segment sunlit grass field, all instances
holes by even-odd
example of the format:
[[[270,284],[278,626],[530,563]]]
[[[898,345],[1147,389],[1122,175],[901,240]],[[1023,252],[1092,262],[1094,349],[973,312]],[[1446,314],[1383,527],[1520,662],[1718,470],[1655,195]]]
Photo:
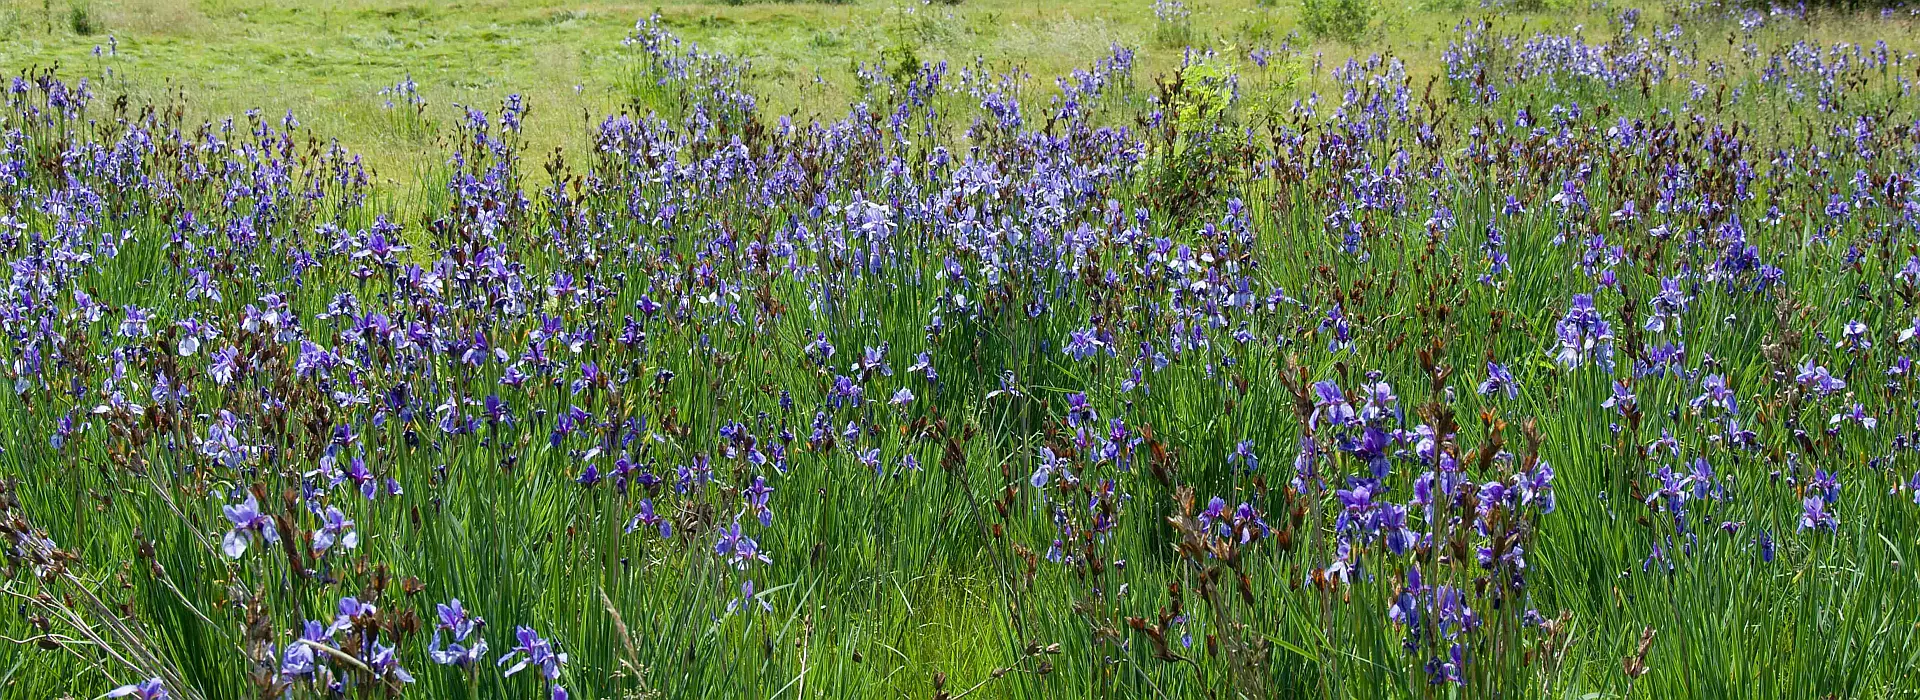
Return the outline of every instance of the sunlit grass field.
[[[151,101],[177,100],[199,117],[211,118],[257,109],[277,115],[293,109],[308,126],[366,154],[385,178],[404,182],[439,158],[428,140],[389,126],[380,91],[411,75],[432,105],[431,118],[445,124],[454,104],[494,104],[507,94],[524,94],[533,106],[526,139],[540,150],[559,144],[579,148],[588,144],[583,119],[621,107],[634,53],[620,44],[636,19],[656,12],[685,40],[753,61],[752,83],[772,114],[838,115],[856,93],[856,66],[877,61],[889,48],[910,47],[920,60],[963,65],[981,57],[1000,67],[1019,66],[1039,78],[1066,74],[1117,43],[1138,49],[1142,68],[1159,71],[1177,65],[1187,42],[1160,42],[1149,6],[1133,1],[1024,2],[976,0],[955,4],[904,2],[749,3],[369,2],[264,2],[165,0],[72,3],[11,0],[0,11],[0,63],[16,68],[59,64],[76,73],[101,74],[111,68],[118,89]],[[1334,66],[1351,55],[1389,49],[1430,71],[1451,27],[1470,14],[1468,3],[1384,6],[1380,20],[1360,46],[1325,41],[1313,48]],[[1298,4],[1232,0],[1194,5],[1192,43],[1212,49],[1276,44],[1298,29]],[[1584,21],[1603,24],[1605,16],[1571,4],[1527,16],[1530,24],[1565,28]],[[73,31],[73,7],[85,8],[90,34]],[[118,43],[117,56],[96,57],[111,41]]]

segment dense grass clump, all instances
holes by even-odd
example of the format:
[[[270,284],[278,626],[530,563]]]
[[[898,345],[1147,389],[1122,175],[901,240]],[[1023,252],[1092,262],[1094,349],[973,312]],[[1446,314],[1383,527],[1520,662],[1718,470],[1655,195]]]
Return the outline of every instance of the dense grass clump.
[[[617,108],[585,121],[584,149],[530,149],[521,94],[485,106],[431,102],[410,75],[383,92],[383,126],[442,155],[414,187],[375,180],[360,156],[286,112],[201,122],[50,71],[22,71],[0,107],[0,255],[7,263],[0,333],[9,396],[0,400],[0,530],[5,542],[0,691],[10,697],[272,698],[477,697],[1910,697],[1920,686],[1920,580],[1905,555],[1920,548],[1920,186],[1919,62],[1902,48],[1819,42],[1803,12],[1680,8],[1656,23],[1626,9],[1600,33],[1534,31],[1496,15],[1458,25],[1434,66],[1379,55],[1329,66],[1290,39],[1227,52],[1185,47],[1194,30],[1184,5],[1159,2],[1153,38],[1183,47],[1177,65],[1140,80],[1134,49],[1118,45],[1049,82],[986,60],[954,65],[897,49],[855,67],[858,97],[839,116],[808,119],[769,110],[748,61],[685,41],[654,16],[626,39]],[[1897,38],[1909,20],[1861,17]]]
[[[1358,40],[1367,30],[1376,11],[1370,0],[1302,0],[1301,11],[1301,25],[1310,35],[1350,42]]]

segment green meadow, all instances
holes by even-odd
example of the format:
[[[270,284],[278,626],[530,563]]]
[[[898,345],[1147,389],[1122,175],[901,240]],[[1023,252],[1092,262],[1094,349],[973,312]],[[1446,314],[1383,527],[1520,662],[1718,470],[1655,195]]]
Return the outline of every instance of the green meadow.
[[[1920,692],[1920,376],[1920,20],[1909,6],[1300,0],[627,3],[7,0],[0,8],[0,255],[7,263],[0,322],[0,511],[7,610],[0,613],[0,698],[1293,698],[1911,698]]]

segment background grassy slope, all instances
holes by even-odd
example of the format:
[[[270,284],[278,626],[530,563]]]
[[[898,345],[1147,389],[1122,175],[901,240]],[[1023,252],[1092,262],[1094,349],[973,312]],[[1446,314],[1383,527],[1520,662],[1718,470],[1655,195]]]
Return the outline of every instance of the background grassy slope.
[[[907,48],[922,61],[966,65],[983,56],[994,66],[1020,66],[1041,84],[1079,68],[1117,43],[1139,51],[1137,74],[1146,79],[1176,66],[1188,45],[1232,52],[1283,42],[1300,31],[1298,0],[1208,0],[1187,3],[1193,31],[1186,42],[1159,35],[1147,0],[970,0],[952,5],[904,0],[867,0],[843,3],[675,3],[502,0],[421,3],[391,0],[8,0],[0,4],[0,67],[11,73],[30,67],[62,66],[67,75],[111,75],[111,91],[142,101],[180,105],[191,115],[217,119],[255,109],[277,116],[291,110],[311,132],[334,138],[367,158],[385,184],[405,183],[439,160],[440,149],[417,129],[398,128],[379,93],[410,75],[429,102],[428,121],[441,128],[456,115],[454,104],[494,107],[506,94],[522,93],[532,109],[525,131],[530,153],[586,146],[588,115],[604,115],[630,103],[624,86],[633,69],[633,51],[620,44],[637,19],[656,13],[681,38],[752,62],[751,87],[773,114],[840,116],[856,90],[856,67]],[[1391,0],[1377,4],[1372,28],[1355,44],[1292,38],[1333,67],[1351,57],[1386,51],[1404,59],[1417,80],[1439,72],[1449,32],[1460,21],[1483,14],[1478,3],[1464,0]],[[1556,0],[1537,13],[1516,15],[1538,29],[1604,31],[1607,18],[1623,7],[1644,6],[1655,23],[1662,14],[1657,3]],[[1899,40],[1874,28],[1841,21],[1820,23],[1808,38],[1823,42]],[[1301,77],[1305,88],[1327,76],[1319,71]]]
[[[624,102],[620,87],[630,56],[619,43],[636,20],[658,10],[676,35],[754,62],[754,89],[776,113],[841,114],[854,90],[854,67],[906,46],[922,60],[970,63],[977,55],[1046,79],[1077,69],[1116,42],[1140,49],[1143,77],[1177,64],[1183,46],[1156,40],[1150,3],[1134,0],[972,0],[956,5],[897,2],[744,4],[520,1],[438,2],[295,0],[9,0],[0,9],[0,64],[9,70],[58,64],[84,74],[111,71],[123,90],[151,99],[177,101],[210,118],[257,109],[277,116],[291,109],[313,132],[333,136],[370,158],[384,179],[404,180],[432,148],[392,127],[377,93],[410,73],[431,102],[430,117],[445,120],[453,103],[493,106],[507,93],[524,93],[534,110],[527,125],[531,151],[584,144],[583,109],[599,115]],[[1416,66],[1432,66],[1447,32],[1464,15],[1464,3],[1438,1],[1381,7],[1383,17],[1362,47],[1316,46],[1330,61],[1389,46]],[[1297,28],[1298,2],[1221,0],[1191,4],[1196,44],[1218,48],[1277,43]],[[1570,7],[1539,15],[1542,24],[1564,25],[1583,21],[1585,9]]]

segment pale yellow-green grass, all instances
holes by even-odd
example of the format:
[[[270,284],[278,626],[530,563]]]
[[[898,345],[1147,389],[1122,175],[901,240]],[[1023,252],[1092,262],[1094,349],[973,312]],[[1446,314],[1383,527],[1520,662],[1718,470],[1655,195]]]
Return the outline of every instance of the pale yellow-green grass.
[[[445,153],[430,136],[456,117],[455,103],[495,110],[505,94],[522,93],[533,110],[525,125],[530,157],[544,158],[556,146],[575,154],[587,145],[591,123],[623,107],[622,79],[631,66],[631,53],[620,44],[637,20],[655,12],[684,40],[752,60],[751,86],[766,113],[835,116],[854,98],[856,64],[876,61],[891,47],[909,46],[917,59],[970,66],[977,56],[1000,68],[1019,66],[1034,77],[1034,101],[1052,93],[1051,78],[1088,65],[1115,43],[1138,49],[1140,87],[1178,64],[1185,46],[1159,40],[1150,0],[966,0],[952,5],[905,0],[868,0],[846,3],[677,3],[520,1],[418,2],[382,0],[0,0],[0,69],[9,74],[56,66],[67,76],[96,76],[96,92],[179,106],[211,120],[255,109],[275,118],[292,111],[312,135],[336,139],[365,156],[388,191],[405,196]],[[1294,38],[1329,68],[1354,55],[1389,52],[1406,60],[1417,79],[1436,75],[1453,26],[1483,14],[1477,2],[1455,0],[1377,2],[1374,26],[1357,45]],[[1192,0],[1191,44],[1229,54],[1280,43],[1299,30],[1299,0]],[[1664,11],[1647,3],[1555,0],[1545,11],[1517,17],[1520,25],[1604,34],[1606,18],[1625,5],[1647,5],[1649,21],[1659,22]],[[428,100],[428,135],[400,128],[378,91],[411,74]],[[1877,29],[1832,21],[1812,34],[1833,42],[1885,36]],[[535,162],[529,171],[537,183],[545,175]],[[1303,90],[1325,86],[1305,79]]]
[[[551,0],[411,3],[373,0],[267,2],[262,0],[10,0],[0,11],[0,67],[10,73],[58,64],[67,75],[112,75],[102,92],[123,91],[152,101],[181,101],[190,111],[211,117],[258,109],[276,117],[291,109],[312,133],[336,138],[367,155],[385,181],[409,181],[435,150],[427,140],[398,133],[376,93],[410,73],[431,102],[429,116],[444,123],[456,102],[492,109],[506,93],[523,93],[534,110],[526,128],[535,151],[584,145],[583,119],[619,108],[617,89],[627,54],[619,42],[638,19],[658,10],[672,30],[690,41],[753,60],[753,86],[770,113],[829,114],[846,109],[856,63],[876,60],[889,46],[910,45],[920,60],[970,63],[979,55],[999,67],[1021,65],[1045,89],[1050,78],[1088,64],[1116,43],[1139,48],[1144,77],[1177,64],[1182,47],[1156,44],[1150,3],[1143,0],[1032,1],[972,0],[956,5],[890,1],[841,4],[564,3]],[[1243,51],[1261,43],[1278,43],[1297,28],[1298,4],[1233,1],[1192,3],[1196,43],[1218,50]],[[1371,42],[1436,56],[1460,11],[1388,7]],[[87,15],[92,34],[75,32],[75,7]],[[1346,57],[1355,47],[1320,46],[1330,57]]]

